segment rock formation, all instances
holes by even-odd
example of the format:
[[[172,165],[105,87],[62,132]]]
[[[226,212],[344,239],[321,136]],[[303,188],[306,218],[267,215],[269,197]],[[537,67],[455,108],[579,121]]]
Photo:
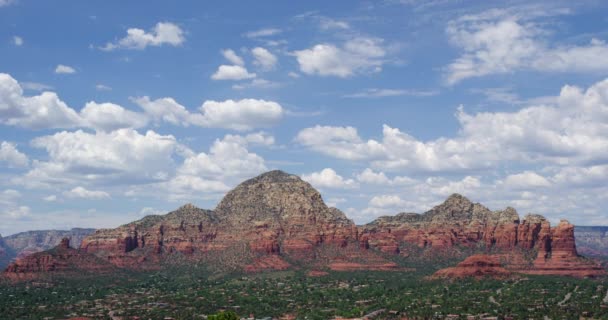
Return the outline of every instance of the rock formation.
[[[62,246],[47,252],[39,253],[20,260],[9,268],[9,273],[63,270],[65,266],[61,259],[84,260],[96,257],[116,267],[142,270],[159,268],[167,263],[189,263],[223,270],[253,272],[305,267],[314,270],[350,271],[355,270],[399,270],[399,259],[416,259],[418,254],[430,256],[434,259],[463,258],[474,252],[484,252],[492,257],[464,262],[460,269],[474,266],[473,274],[500,267],[493,262],[497,259],[504,268],[514,272],[587,276],[601,275],[605,272],[589,261],[579,257],[576,251],[573,226],[565,222],[552,229],[548,221],[540,215],[526,215],[522,221],[513,207],[498,211],[493,211],[460,195],[452,195],[443,203],[423,214],[405,213],[390,217],[383,217],[359,228],[338,209],[327,207],[318,191],[297,176],[278,171],[272,171],[241,183],[224,197],[213,211],[201,209],[189,204],[165,215],[155,215],[112,229],[98,230],[83,240],[79,251]]]
[[[469,277],[478,278],[488,277],[502,279],[512,276],[513,273],[504,268],[497,257],[489,255],[484,255],[480,254],[478,255],[473,255],[467,258],[456,266],[439,270],[433,274],[432,278],[439,279],[453,279]]]
[[[59,245],[52,249],[42,252],[35,253],[18,259],[7,267],[3,275],[12,280],[26,280],[36,278],[48,274],[60,273],[64,274],[72,272],[77,272],[81,275],[83,270],[96,273],[110,272],[113,268],[108,262],[70,247],[70,240],[67,238],[63,238]]]
[[[113,229],[99,230],[84,240],[81,246],[82,250],[94,254],[122,267],[139,267],[173,253],[180,253],[195,260],[210,259],[219,254],[228,255],[232,253],[232,259],[244,269],[250,271],[288,268],[289,264],[283,258],[305,264],[316,263],[321,255],[326,265],[336,259],[348,262],[349,258],[341,255],[318,251],[325,247],[340,248],[355,248],[357,262],[364,268],[366,258],[386,268],[392,263],[371,253],[360,253],[357,227],[338,209],[327,207],[318,191],[297,176],[278,171],[272,171],[241,183],[226,195],[214,211],[200,209],[188,204],[164,216],[148,216],[141,220]]]
[[[23,257],[38,252],[48,250],[58,245],[62,239],[66,237],[71,239],[72,247],[78,248],[82,240],[87,236],[94,232],[94,229],[74,228],[70,230],[45,230],[21,232],[4,238],[4,246],[7,250],[6,259],[3,264],[1,257],[0,260],[0,268],[4,268],[11,259]],[[2,245],[0,242],[0,248]]]
[[[443,203],[423,214],[404,213],[391,217],[382,217],[363,227],[361,231],[362,247],[370,247],[386,252],[399,252],[404,244],[415,245],[421,249],[434,251],[436,255],[446,252],[450,252],[463,247],[495,254],[495,258],[500,259],[508,270],[532,274],[551,274],[581,276],[601,276],[606,272],[596,264],[577,255],[574,234],[574,226],[564,220],[556,227],[552,229],[548,220],[539,215],[528,215],[521,221],[515,209],[510,208],[500,211],[491,211],[480,204],[472,202],[460,195],[454,194]]]

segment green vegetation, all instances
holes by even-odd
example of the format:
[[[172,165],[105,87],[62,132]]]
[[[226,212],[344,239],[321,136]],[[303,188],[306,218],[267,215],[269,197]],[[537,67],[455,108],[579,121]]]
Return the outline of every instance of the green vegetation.
[[[178,319],[203,319],[209,315],[208,319],[235,319],[236,315],[247,317],[252,313],[256,318],[273,317],[291,314],[300,319],[327,319],[335,317],[358,317],[380,309],[386,309],[380,319],[397,319],[402,316],[441,319],[451,315],[456,319],[466,319],[466,315],[541,319],[546,315],[552,319],[573,319],[582,316],[594,318],[608,318],[608,305],[602,303],[608,289],[608,281],[559,277],[533,276],[504,281],[487,279],[482,281],[470,280],[454,282],[426,280],[424,272],[337,272],[321,277],[308,277],[304,271],[291,271],[250,275],[224,275],[212,274],[200,269],[175,268],[158,272],[117,274],[110,277],[90,277],[82,279],[58,278],[12,285],[0,285],[0,316],[9,319],[40,319],[47,317],[58,319],[81,316],[107,320],[114,316],[130,318],[136,316],[146,319],[162,319],[169,316]],[[564,301],[568,293],[570,298]]]

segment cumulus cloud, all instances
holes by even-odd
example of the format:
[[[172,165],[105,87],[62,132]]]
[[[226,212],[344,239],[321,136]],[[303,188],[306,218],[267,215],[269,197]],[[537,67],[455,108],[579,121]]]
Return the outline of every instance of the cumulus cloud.
[[[241,80],[255,78],[257,74],[253,73],[249,73],[245,67],[238,65],[220,65],[215,73],[211,77],[211,79],[216,80]]]
[[[357,181],[365,184],[390,186],[409,185],[416,183],[416,180],[405,176],[396,176],[392,179],[387,177],[385,173],[381,171],[379,172],[374,172],[371,168],[367,168],[360,173],[356,175]]]
[[[118,105],[110,103],[104,103],[88,102],[80,113],[86,125],[95,129],[105,131],[110,131],[122,128],[140,128],[146,126],[148,121],[147,117],[145,115],[127,110]]]
[[[226,49],[222,51],[222,55],[229,61],[235,65],[242,66],[245,64],[243,59],[239,56],[231,49]]]
[[[81,186],[79,186],[74,188],[69,191],[65,191],[63,194],[67,197],[70,198],[77,198],[95,200],[105,199],[110,198],[110,196],[107,192],[101,191],[88,190]]]
[[[14,144],[4,141],[0,145],[0,161],[5,162],[10,167],[24,167],[28,166],[29,162],[28,156],[19,151]]]
[[[608,70],[608,62],[600,58],[608,55],[608,46],[603,40],[592,38],[588,44],[570,45],[556,44],[552,45],[544,38],[548,31],[541,28],[541,24],[524,15],[516,15],[509,11],[501,10],[494,10],[476,15],[466,15],[450,22],[446,30],[448,36],[451,43],[462,50],[462,55],[456,59],[446,67],[446,82],[451,85],[468,78],[486,76],[484,75],[510,73],[522,70],[533,70],[549,72],[604,72]]]
[[[209,127],[227,128],[242,131],[271,126],[281,119],[284,113],[283,109],[280,104],[272,101],[249,99],[217,101],[210,100],[204,102],[200,109],[202,113],[201,125]]]
[[[216,139],[207,153],[203,152],[193,155],[185,159],[182,165],[178,168],[176,176],[166,184],[172,199],[199,198],[206,193],[223,193],[242,180],[256,175],[267,170],[264,159],[260,156],[249,151],[248,147],[255,145],[270,145],[274,144],[274,138],[264,133],[257,133],[244,136],[236,135],[227,135],[222,139]]]
[[[525,189],[541,187],[546,187],[550,186],[550,182],[544,177],[534,172],[530,171],[524,171],[524,172],[507,176],[504,183],[510,188],[521,189]]]
[[[72,74],[76,73],[76,71],[73,67],[61,64],[59,64],[55,69],[55,73],[58,74]]]
[[[32,129],[67,128],[78,127],[81,123],[81,118],[74,110],[70,108],[53,92],[44,92],[39,95],[29,97],[23,95],[23,89],[17,81],[8,74],[0,73],[0,123]]]
[[[358,187],[358,184],[352,179],[346,179],[336,173],[333,169],[329,168],[325,168],[319,172],[315,172],[308,174],[302,175],[302,179],[310,183],[314,186],[318,188],[331,188],[346,189],[350,189]]]
[[[421,141],[397,128],[383,125],[382,140],[363,140],[354,127],[329,127],[317,126],[303,129],[297,134],[296,141],[311,149],[336,158],[352,160],[369,160],[373,167],[387,170],[464,171],[475,169],[486,169],[516,160],[529,163],[544,162],[557,164],[564,163],[590,163],[608,160],[608,132],[604,124],[608,116],[608,79],[597,83],[585,90],[571,86],[564,86],[554,105],[540,105],[527,107],[514,112],[485,112],[474,114],[467,114],[461,107],[455,116],[461,127],[457,136],[452,138],[443,137],[429,141]]]
[[[303,129],[297,135],[295,140],[301,144],[310,148],[315,151],[341,159],[354,160],[360,160],[380,156],[384,154],[384,148],[381,143],[371,140],[366,142],[361,139],[355,127],[344,127],[324,126],[316,125],[318,126]]]
[[[359,74],[380,71],[385,62],[386,50],[383,46],[383,40],[378,38],[371,38],[359,37],[347,41],[341,46],[325,43],[316,45],[311,48],[292,52],[299,64],[301,72],[311,75],[330,76],[334,76],[345,78]]]
[[[176,125],[180,125],[187,126],[192,123],[200,122],[201,115],[191,114],[185,107],[178,103],[172,98],[169,97],[152,100],[147,96],[132,98],[131,100],[140,106],[156,123],[167,122]]]
[[[120,129],[112,132],[102,132],[88,133],[80,130],[73,132],[65,131],[37,138],[32,141],[32,146],[45,150],[48,154],[48,161],[34,161],[32,169],[23,176],[13,182],[30,187],[48,187],[60,184],[89,183],[140,184],[167,180],[174,167],[173,154],[179,146],[172,135],[160,135],[151,130],[142,135],[133,129]]]
[[[251,52],[254,57],[254,65],[258,66],[264,70],[270,70],[274,69],[276,65],[278,60],[276,56],[266,49],[261,47],[257,47],[253,49],[252,48]]]
[[[385,208],[388,207],[396,207],[403,206],[406,202],[396,195],[382,195],[380,196],[375,196],[369,201],[369,205],[375,207]]]
[[[159,22],[148,32],[142,29],[136,28],[129,28],[125,37],[115,42],[109,42],[104,46],[100,48],[105,51],[111,51],[117,49],[131,49],[142,50],[150,46],[158,47],[163,45],[178,46],[182,45],[185,41],[184,31],[176,24],[169,22]]]

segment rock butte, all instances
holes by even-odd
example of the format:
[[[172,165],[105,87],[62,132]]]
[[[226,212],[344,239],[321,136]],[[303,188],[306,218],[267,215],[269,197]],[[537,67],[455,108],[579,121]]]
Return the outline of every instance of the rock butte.
[[[538,274],[553,274],[579,276],[596,276],[604,274],[604,270],[593,263],[578,256],[574,242],[574,228],[565,220],[553,229],[546,219],[538,215],[527,215],[522,222],[513,207],[498,211],[492,211],[457,194],[452,195],[443,203],[423,214],[403,213],[393,216],[382,217],[366,225],[358,227],[339,210],[325,205],[319,192],[297,176],[280,171],[271,171],[242,183],[227,194],[214,210],[203,210],[189,204],[165,215],[153,215],[114,229],[100,229],[83,240],[79,250],[64,248],[77,256],[92,256],[114,267],[142,270],[159,268],[162,261],[182,261],[186,263],[205,262],[205,265],[249,272],[305,267],[314,270],[399,270],[398,264],[390,260],[391,255],[409,256],[430,251],[434,257],[467,248],[491,252],[510,271]],[[43,260],[44,255],[50,255],[56,266],[49,270],[44,263],[33,263],[27,258],[18,260],[7,269],[4,274],[26,273],[31,274],[43,271],[62,271],[61,262],[66,255],[58,255],[51,250],[33,255],[35,261]],[[527,259],[531,252],[535,253],[536,259]]]
[[[436,278],[453,279],[469,277],[480,278],[486,277],[497,278],[508,278],[513,274],[503,267],[499,260],[496,256],[488,255],[479,255],[473,255],[467,258],[454,267],[442,269],[433,274],[432,278]]]

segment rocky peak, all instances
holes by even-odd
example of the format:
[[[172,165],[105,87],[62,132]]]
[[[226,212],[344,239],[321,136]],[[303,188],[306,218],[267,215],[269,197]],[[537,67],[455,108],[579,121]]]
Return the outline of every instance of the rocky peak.
[[[469,222],[473,219],[484,219],[487,215],[491,213],[489,209],[479,204],[474,204],[467,198],[459,194],[452,194],[441,204],[435,207],[425,214],[425,215],[433,221],[438,223],[442,223],[446,221],[455,222]]]
[[[249,223],[262,223],[272,221],[278,222],[283,220],[298,219],[305,217],[312,223],[318,220],[323,220],[335,218],[346,219],[343,213],[336,210],[329,210],[318,191],[298,176],[289,174],[279,170],[274,170],[248,180],[240,184],[226,195],[218,205],[215,210],[217,217],[222,220],[226,220],[234,224]]]

